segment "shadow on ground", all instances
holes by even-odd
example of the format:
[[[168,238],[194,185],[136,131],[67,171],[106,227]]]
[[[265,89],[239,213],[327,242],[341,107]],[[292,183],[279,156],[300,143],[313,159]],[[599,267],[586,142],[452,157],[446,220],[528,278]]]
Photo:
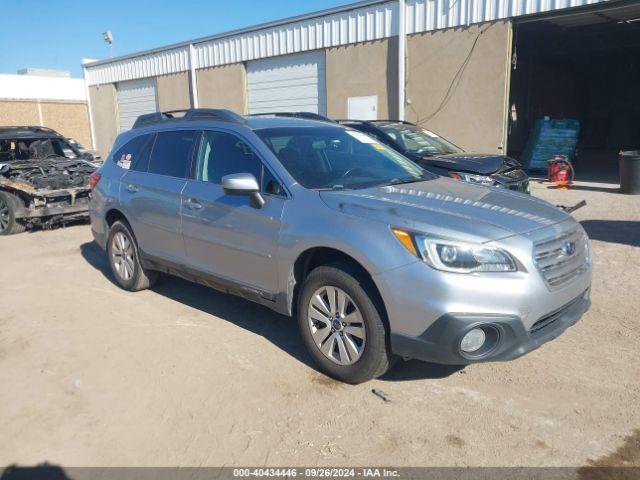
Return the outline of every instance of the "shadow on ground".
[[[197,309],[209,315],[217,317],[263,337],[302,363],[317,371],[317,369],[300,339],[296,323],[293,319],[276,313],[265,307],[233,295],[221,293],[210,288],[164,274],[153,289],[154,292],[191,308]],[[388,381],[400,381],[444,378],[463,368],[438,365],[416,361],[400,362],[380,379]],[[83,258],[111,282],[115,284],[105,253],[95,242],[84,243],[80,248]]]
[[[611,243],[615,243],[633,246],[640,246],[640,221],[597,220],[585,220],[580,223],[587,233],[590,239],[600,241]]]
[[[71,480],[62,467],[46,463],[45,463],[31,467],[24,467],[13,465],[6,467],[1,473],[0,480]]]
[[[635,429],[632,433],[624,438],[624,442],[616,451],[595,460],[588,460],[588,466],[579,468],[577,472],[579,480],[637,480],[640,476],[640,429]]]

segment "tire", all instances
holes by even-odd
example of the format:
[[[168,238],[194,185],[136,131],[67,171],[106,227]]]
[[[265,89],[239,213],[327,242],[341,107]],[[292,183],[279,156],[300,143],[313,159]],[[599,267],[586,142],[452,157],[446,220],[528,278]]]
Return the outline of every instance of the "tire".
[[[303,342],[311,356],[325,374],[335,379],[352,384],[359,384],[380,376],[390,368],[393,358],[389,348],[388,332],[383,321],[384,311],[370,282],[359,279],[357,275],[349,271],[348,266],[337,264],[317,267],[308,276],[303,283],[297,306],[297,318]],[[336,294],[332,304],[330,294]]]
[[[26,225],[19,220],[15,218],[15,213],[21,202],[19,198],[14,195],[7,192],[0,192],[0,235],[11,235],[21,233],[26,230]]]
[[[135,238],[128,224],[122,221],[116,221],[110,228],[107,245],[107,251],[109,263],[113,275],[117,284],[125,290],[135,292],[147,289],[154,285],[158,276],[158,272],[145,270],[140,263],[139,259],[138,248]]]

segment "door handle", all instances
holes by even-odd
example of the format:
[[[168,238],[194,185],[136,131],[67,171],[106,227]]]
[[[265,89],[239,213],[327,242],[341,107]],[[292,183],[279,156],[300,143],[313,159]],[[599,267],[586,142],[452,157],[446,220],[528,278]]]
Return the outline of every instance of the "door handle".
[[[188,198],[186,202],[186,206],[188,209],[195,210],[200,210],[204,207],[201,203],[196,200],[192,198]]]
[[[127,187],[127,191],[130,193],[134,193],[138,192],[139,188],[138,186],[133,184],[129,184]]]

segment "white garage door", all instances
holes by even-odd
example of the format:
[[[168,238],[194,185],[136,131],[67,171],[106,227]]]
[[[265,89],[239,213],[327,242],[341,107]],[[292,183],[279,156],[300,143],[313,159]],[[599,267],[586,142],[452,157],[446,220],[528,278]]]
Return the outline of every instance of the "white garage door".
[[[117,83],[117,92],[120,127],[120,132],[130,130],[138,116],[143,114],[152,113],[158,111],[157,93],[156,78],[150,78]]]
[[[325,60],[324,51],[282,56],[261,60],[249,62],[247,66],[248,108],[250,114],[257,113],[291,111],[306,111],[326,115],[326,99]]]

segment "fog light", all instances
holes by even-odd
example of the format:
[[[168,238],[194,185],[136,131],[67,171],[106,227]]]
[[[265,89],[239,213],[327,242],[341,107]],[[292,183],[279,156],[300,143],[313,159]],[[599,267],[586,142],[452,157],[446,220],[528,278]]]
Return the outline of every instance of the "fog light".
[[[486,335],[483,329],[479,328],[474,328],[467,333],[463,338],[460,344],[461,350],[467,353],[471,353],[475,352],[481,348],[484,344],[486,339]]]

